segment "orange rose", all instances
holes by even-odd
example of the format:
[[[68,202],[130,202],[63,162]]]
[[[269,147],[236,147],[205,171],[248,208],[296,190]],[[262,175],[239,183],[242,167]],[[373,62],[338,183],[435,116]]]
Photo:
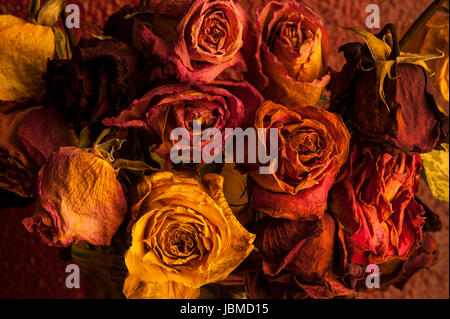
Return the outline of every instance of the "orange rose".
[[[129,273],[124,285],[124,293],[127,298],[197,298],[202,285],[223,280],[246,258],[253,248],[254,235],[247,232],[237,220],[230,209],[223,193],[223,178],[215,174],[206,174],[202,181],[183,172],[161,172],[147,177],[138,186],[135,194],[137,203],[132,208],[132,245],[125,255],[125,260]]]
[[[268,101],[257,110],[255,128],[265,128],[267,133],[271,128],[277,128],[279,137],[278,160],[278,170],[272,174],[261,174],[257,171],[249,171],[251,189],[253,194],[252,207],[276,218],[299,219],[321,219],[327,206],[327,196],[341,167],[346,161],[349,149],[350,134],[339,116],[318,107],[298,107],[290,110],[284,106]]]

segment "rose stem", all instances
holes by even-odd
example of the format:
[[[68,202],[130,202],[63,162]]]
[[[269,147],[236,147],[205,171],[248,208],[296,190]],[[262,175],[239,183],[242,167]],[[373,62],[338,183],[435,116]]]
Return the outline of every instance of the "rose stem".
[[[402,38],[399,43],[400,50],[406,46],[406,45],[414,36],[426,23],[434,14],[441,6],[444,1],[445,0],[435,0],[418,18],[411,26],[407,31]]]

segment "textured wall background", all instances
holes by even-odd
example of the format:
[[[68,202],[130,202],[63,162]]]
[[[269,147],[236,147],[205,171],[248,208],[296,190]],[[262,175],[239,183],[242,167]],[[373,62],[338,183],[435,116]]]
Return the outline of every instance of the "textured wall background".
[[[63,261],[58,250],[41,244],[37,238],[27,233],[19,221],[27,215],[26,209],[9,209],[0,211],[0,298],[55,298],[84,297],[80,290],[69,290],[65,288],[64,281],[66,277],[65,267],[70,261]],[[304,0],[304,3],[321,15],[329,34],[331,50],[330,66],[337,70],[343,66],[344,56],[336,54],[339,46],[350,41],[360,41],[356,36],[339,28],[339,26],[351,26],[365,29],[366,6],[371,3],[378,4],[380,8],[381,25],[391,22],[396,24],[399,31],[405,29],[433,1],[401,0]],[[412,278],[402,291],[393,287],[386,291],[377,291],[359,296],[363,298],[449,298],[449,205],[432,198],[426,186],[422,185],[420,195],[423,202],[439,215],[443,224],[442,231],[433,235],[439,244],[439,262],[428,270],[422,270]],[[125,4],[136,4],[138,0],[69,0],[66,2],[79,4],[81,9],[81,19],[86,27],[93,24],[102,25],[106,17]],[[0,0],[0,12],[7,12],[23,16],[28,4],[28,0]],[[262,6],[267,0],[240,0],[240,2],[253,18],[255,9]]]

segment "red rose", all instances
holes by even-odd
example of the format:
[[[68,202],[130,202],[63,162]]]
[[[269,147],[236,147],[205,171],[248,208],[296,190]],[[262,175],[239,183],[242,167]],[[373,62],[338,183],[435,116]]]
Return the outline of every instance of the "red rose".
[[[151,12],[142,8],[137,7],[133,8],[125,7],[106,24],[106,34],[117,37],[130,43],[147,55],[150,61],[157,60],[154,73],[155,77],[170,78],[174,77],[184,82],[197,82],[210,83],[225,71],[235,72],[239,73],[248,70],[240,49],[248,42],[244,40],[250,33],[249,17],[242,7],[236,2],[232,0],[219,0],[215,1],[203,0],[162,2],[156,3]],[[126,13],[134,13],[133,22],[125,18]],[[123,24],[129,32],[128,36],[119,26]]]
[[[333,75],[330,85],[331,95],[331,110],[342,113],[345,119],[351,122],[353,130],[358,133],[360,138],[388,147],[395,147],[401,151],[423,153],[431,152],[435,147],[448,140],[449,117],[440,111],[432,94],[432,84],[423,67],[415,64],[401,63],[396,63],[392,60],[393,65],[390,71],[391,76],[384,79],[383,87],[384,101],[381,94],[379,86],[380,76],[374,68],[375,63],[367,47],[359,43],[350,43],[343,46],[338,50],[343,52],[347,61],[341,71]]]
[[[395,258],[407,259],[417,247],[422,238],[423,214],[424,208],[415,201],[414,196],[417,190],[421,165],[420,155],[408,155],[401,153],[394,155],[374,151],[368,148],[361,150],[355,147],[352,152],[348,165],[349,177],[334,186],[330,193],[330,208],[344,229],[350,262],[363,265],[383,263]]]
[[[262,260],[258,267],[249,270],[246,275],[246,291],[249,298],[332,298],[338,296],[344,296],[353,294],[352,290],[347,288],[335,270],[339,268],[341,259],[339,253],[342,248],[342,243],[338,236],[339,228],[334,219],[326,213],[322,219],[314,221],[295,221],[266,217],[255,223],[249,225],[249,229],[256,234],[255,246],[259,250],[258,257]]]
[[[224,138],[226,128],[246,128],[252,125],[257,108],[263,103],[263,99],[256,89],[246,82],[223,82],[213,85],[167,84],[154,89],[139,99],[134,101],[127,110],[123,111],[120,115],[114,118],[104,120],[104,124],[108,126],[134,127],[143,128],[148,135],[148,141],[152,140],[158,146],[154,151],[166,160],[173,146],[177,142],[170,140],[171,131],[177,128],[183,128],[192,133],[194,120],[202,120],[201,129],[215,128],[219,130]],[[211,141],[204,140],[202,144],[202,148]]]

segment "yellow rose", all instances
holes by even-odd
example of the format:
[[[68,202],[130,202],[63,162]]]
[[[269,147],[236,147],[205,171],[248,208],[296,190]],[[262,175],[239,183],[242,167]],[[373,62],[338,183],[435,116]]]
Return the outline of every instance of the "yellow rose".
[[[45,82],[42,77],[46,70],[47,60],[55,58],[55,34],[51,27],[29,23],[17,17],[10,15],[0,15],[0,100],[9,101],[27,98],[33,98],[39,101],[43,96],[45,89]]]
[[[216,174],[206,174],[202,180],[184,172],[161,172],[145,177],[137,187],[135,193],[136,203],[132,208],[132,245],[124,256],[129,273],[124,285],[123,292],[127,298],[152,298],[169,299],[194,298],[198,297],[202,285],[223,280],[246,258],[253,248],[254,235],[247,232],[237,220],[228,205],[223,192],[223,177]]]
[[[426,63],[435,74],[432,78],[435,86],[440,92],[445,100],[449,103],[449,20],[448,16],[433,16],[426,24],[424,28],[409,41],[405,49],[405,51],[413,53],[419,53],[423,55],[428,54],[438,54],[441,50],[444,54],[444,56],[438,59],[429,60]]]

